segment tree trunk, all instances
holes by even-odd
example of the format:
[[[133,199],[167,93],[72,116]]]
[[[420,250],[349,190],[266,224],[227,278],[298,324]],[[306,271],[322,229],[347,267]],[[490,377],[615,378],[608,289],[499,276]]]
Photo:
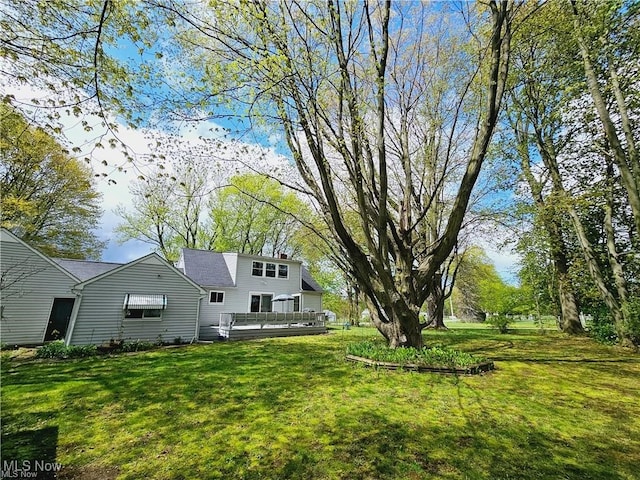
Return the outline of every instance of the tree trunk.
[[[445,300],[446,300],[442,283],[442,275],[439,274],[434,277],[432,284],[432,291],[427,300],[427,312],[428,320],[427,327],[435,329],[448,329],[444,323],[444,310]]]
[[[520,149],[522,170],[531,190],[534,201],[541,216],[543,227],[549,239],[549,246],[554,272],[558,281],[558,294],[561,313],[560,327],[563,332],[571,334],[579,334],[584,332],[579,316],[579,310],[574,291],[568,277],[567,247],[564,239],[565,235],[559,211],[553,198],[546,198],[543,194],[544,189],[543,185],[533,174],[531,168],[531,161],[528,150],[529,137],[526,131],[516,131]],[[543,157],[546,166],[552,174],[553,182],[552,193],[555,197],[562,196],[563,190],[554,156],[547,155]],[[541,152],[546,153],[544,139],[538,136],[538,146]]]
[[[583,65],[587,87],[593,100],[596,111],[603,127],[603,131],[609,143],[612,154],[612,158],[619,170],[621,183],[626,191],[634,220],[636,232],[640,234],[640,190],[637,175],[640,170],[640,164],[637,153],[631,125],[622,92],[614,68],[609,69],[613,85],[606,85],[613,90],[618,109],[613,113],[621,118],[627,141],[626,149],[620,140],[612,116],[609,112],[606,100],[601,90],[601,85],[592,60],[590,51],[582,32],[583,26],[577,0],[572,0],[574,20],[574,30],[583,61]]]
[[[395,303],[394,308],[385,309],[381,314],[376,307],[368,302],[372,322],[385,338],[390,348],[408,347],[423,348],[424,344],[422,336],[422,325],[420,324],[418,312],[406,306],[402,308],[402,302]]]
[[[579,316],[578,304],[566,273],[561,273],[555,269],[558,276],[558,290],[561,313],[561,329],[564,333],[573,334],[582,334],[584,331]]]

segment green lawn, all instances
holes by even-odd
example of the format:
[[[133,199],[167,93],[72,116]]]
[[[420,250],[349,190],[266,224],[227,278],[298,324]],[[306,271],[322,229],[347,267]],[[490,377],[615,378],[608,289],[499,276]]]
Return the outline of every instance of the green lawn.
[[[11,352],[3,352],[2,379],[2,460],[44,459],[65,465],[59,478],[122,479],[450,479],[640,479],[640,355],[624,350],[599,345],[586,338],[568,338],[556,333],[539,334],[536,330],[517,330],[505,336],[483,328],[463,328],[425,334],[427,343],[448,345],[494,360],[498,369],[480,377],[373,370],[344,360],[345,345],[373,334],[372,329],[354,328],[321,336],[190,346],[127,355],[66,361],[26,362],[7,359]]]

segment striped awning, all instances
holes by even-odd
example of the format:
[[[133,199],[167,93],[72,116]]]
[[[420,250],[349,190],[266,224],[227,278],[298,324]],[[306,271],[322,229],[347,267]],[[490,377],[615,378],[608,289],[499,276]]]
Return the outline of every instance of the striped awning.
[[[156,310],[163,310],[167,308],[167,296],[162,294],[126,294],[124,300],[123,310],[133,309]]]

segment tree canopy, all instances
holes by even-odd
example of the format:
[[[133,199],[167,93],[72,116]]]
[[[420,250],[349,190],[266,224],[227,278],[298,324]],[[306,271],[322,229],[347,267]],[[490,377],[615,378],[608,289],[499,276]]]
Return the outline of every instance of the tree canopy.
[[[74,258],[99,258],[103,245],[96,236],[95,231],[101,215],[100,196],[95,188],[93,175],[89,168],[68,154],[59,143],[43,130],[31,124],[20,114],[2,101],[0,105],[0,149],[2,156],[0,163],[1,225],[50,256]]]

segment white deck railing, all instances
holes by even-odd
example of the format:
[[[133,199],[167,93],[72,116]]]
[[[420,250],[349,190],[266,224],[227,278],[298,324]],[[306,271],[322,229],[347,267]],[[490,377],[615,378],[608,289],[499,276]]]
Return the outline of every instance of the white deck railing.
[[[268,328],[278,329],[291,328],[325,327],[325,315],[321,312],[288,312],[284,313],[276,312],[261,312],[259,313],[224,313],[220,314],[219,332],[220,336],[229,338],[231,330],[260,330]]]

